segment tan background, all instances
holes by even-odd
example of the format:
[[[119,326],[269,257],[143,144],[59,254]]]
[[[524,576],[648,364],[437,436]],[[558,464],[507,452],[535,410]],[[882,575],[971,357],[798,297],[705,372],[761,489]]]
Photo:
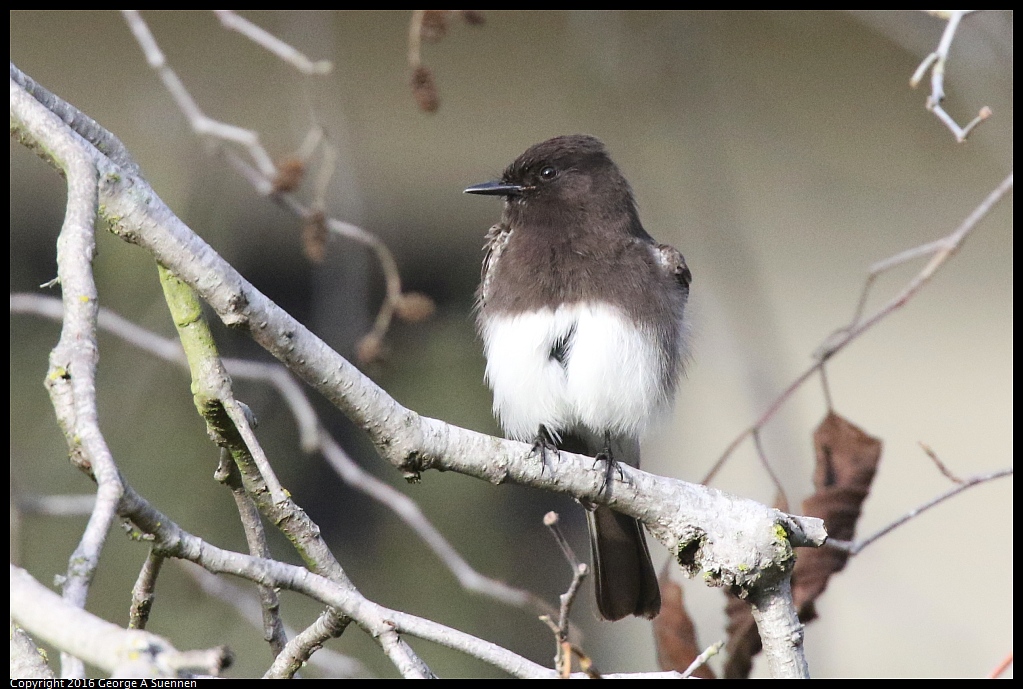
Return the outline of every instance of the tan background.
[[[528,145],[559,133],[586,132],[602,137],[634,186],[647,230],[682,249],[693,271],[693,357],[673,415],[646,443],[645,469],[698,481],[732,438],[803,369],[822,338],[849,318],[870,263],[950,232],[1012,168],[1012,13],[990,12],[966,18],[952,48],[946,109],[963,122],[987,104],[996,114],[963,146],[923,108],[926,92],[908,88],[909,75],[940,38],[944,23],[920,13],[488,13],[485,27],[457,26],[423,56],[438,78],[442,108],[431,117],[416,110],[406,80],[407,13],[245,14],[315,58],[334,60],[334,75],[309,84],[308,94],[343,156],[331,189],[330,212],[381,235],[398,255],[406,284],[437,299],[439,316],[427,325],[398,325],[391,334],[389,361],[368,371],[405,405],[453,423],[496,433],[470,313],[483,233],[500,213],[496,201],[461,196],[464,186],[493,177]],[[838,356],[828,368],[836,410],[886,443],[882,465],[858,532],[864,536],[949,486],[916,444],[924,440],[962,476],[1012,465],[1013,343],[1012,198],[987,218],[943,272],[908,306]],[[378,268],[357,245],[334,243],[326,264],[311,268],[302,257],[294,220],[254,193],[192,135],[116,13],[11,13],[11,61],[121,137],[168,205],[260,288],[349,356],[380,296]],[[1012,480],[973,489],[871,546],[833,581],[806,636],[810,667],[815,676],[979,676],[993,668],[1013,646]],[[265,388],[240,385],[283,481],[321,525],[358,586],[378,602],[438,619],[548,663],[554,649],[548,633],[529,615],[462,593],[429,552],[391,514],[342,486],[318,458],[302,456],[287,412]],[[225,547],[244,548],[230,496],[211,479],[216,457],[192,408],[185,376],[104,336],[100,371],[102,424],[127,479],[184,526]],[[548,508],[561,511],[580,551],[586,549],[581,509],[560,497],[432,473],[418,486],[406,486],[333,411],[319,404],[337,436],[373,471],[417,499],[433,521],[481,571],[554,598],[567,582],[567,569],[539,521]],[[260,131],[274,155],[297,147],[308,124],[304,87],[293,73],[203,12],[145,14],[174,67],[207,113]],[[19,316],[11,320],[11,475],[18,492],[85,492],[90,483],[71,469],[41,382],[57,325]],[[11,290],[32,290],[54,276],[54,241],[62,213],[62,183],[52,170],[11,143]],[[168,567],[160,581],[152,628],[185,648],[227,643],[238,652],[237,676],[260,672],[269,659],[265,644],[227,608],[206,598],[179,569]],[[172,333],[150,259],[112,237],[102,236],[96,266],[102,304],[167,336]],[[812,468],[811,431],[825,413],[820,386],[812,380],[766,428],[765,447],[796,504],[806,495]],[[585,647],[605,670],[641,670],[655,667],[649,626],[646,622],[597,623],[586,592],[575,616],[586,630]],[[44,583],[62,571],[85,520],[27,517],[17,540],[21,562]],[[144,548],[114,532],[90,599],[89,608],[122,624]],[[733,459],[715,485],[763,501],[774,493],[748,444]],[[722,594],[685,582],[703,645],[723,637]],[[413,642],[441,675],[489,675],[496,671],[444,649]],[[393,674],[363,634],[352,631],[332,647],[361,656],[373,673]],[[871,303],[876,308],[922,266],[918,262],[880,280]],[[312,621],[317,606],[285,594],[285,618],[296,627]],[[222,332],[224,352],[266,358],[253,344]],[[279,538],[274,553],[295,560]]]

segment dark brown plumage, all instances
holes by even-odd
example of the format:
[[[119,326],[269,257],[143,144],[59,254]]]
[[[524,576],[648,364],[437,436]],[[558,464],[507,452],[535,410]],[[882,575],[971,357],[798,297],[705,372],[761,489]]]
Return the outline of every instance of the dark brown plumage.
[[[639,436],[652,416],[670,406],[681,370],[685,337],[683,322],[691,275],[680,252],[669,246],[656,243],[642,227],[630,186],[598,139],[583,135],[557,137],[531,147],[507,168],[499,180],[469,187],[465,192],[501,196],[505,199],[503,218],[488,232],[478,303],[478,320],[487,356],[487,379],[494,391],[494,409],[509,436],[523,440],[553,441],[561,449],[639,466]],[[635,519],[599,506],[589,514],[598,607],[603,618],[616,619],[632,614],[652,618],[660,608],[659,590],[641,526]],[[613,471],[609,471],[608,491],[613,493]]]

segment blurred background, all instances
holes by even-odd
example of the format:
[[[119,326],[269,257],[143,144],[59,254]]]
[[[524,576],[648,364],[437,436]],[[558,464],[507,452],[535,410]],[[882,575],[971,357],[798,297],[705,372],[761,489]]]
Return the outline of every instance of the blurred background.
[[[918,12],[486,12],[482,27],[455,21],[442,41],[423,45],[423,63],[435,73],[441,106],[433,115],[418,110],[409,85],[408,12],[248,13],[244,16],[335,69],[330,76],[306,80],[205,12],[144,13],[173,68],[208,115],[259,131],[268,150],[282,158],[299,147],[314,113],[341,153],[326,210],[381,236],[397,256],[405,286],[433,297],[439,310],[427,324],[396,323],[387,337],[388,357],[364,370],[400,402],[425,415],[496,435],[472,313],[484,232],[501,214],[498,200],[461,195],[464,186],[493,178],[526,147],[556,134],[583,132],[602,138],[634,187],[646,230],[683,251],[692,270],[692,356],[674,411],[645,441],[645,470],[698,482],[727,446],[811,361],[811,353],[829,333],[849,321],[871,263],[950,233],[1012,169],[1013,14],[996,10],[967,17],[953,41],[946,78],[946,110],[963,124],[987,104],[995,113],[963,145],[923,107],[929,88],[909,89],[908,78],[941,37],[945,22]],[[17,67],[121,137],[165,203],[259,288],[349,358],[374,316],[384,288],[379,266],[363,246],[333,239],[322,265],[303,257],[298,221],[252,189],[191,131],[116,12],[11,12],[10,54]],[[918,446],[923,440],[960,476],[1012,465],[1013,313],[1012,196],[983,221],[962,249],[913,301],[833,359],[828,369],[835,410],[885,442],[881,466],[856,534],[867,535],[950,486]],[[856,557],[830,584],[805,640],[815,676],[983,676],[1013,648],[1012,479],[975,488],[891,533]],[[550,665],[555,644],[535,615],[464,592],[428,549],[388,510],[344,486],[320,457],[303,455],[289,411],[269,388],[239,381],[236,392],[260,418],[259,434],[284,485],[318,523],[355,583],[372,600],[460,628]],[[134,486],[182,526],[222,547],[245,550],[232,498],[212,477],[218,456],[193,408],[186,374],[102,334],[99,390],[103,429],[123,473]],[[334,409],[316,398],[323,420],[366,469],[410,495],[476,569],[554,601],[569,582],[569,569],[540,519],[557,509],[578,552],[587,552],[583,510],[560,496],[433,471],[409,486]],[[11,496],[90,492],[93,484],[66,462],[67,451],[41,381],[60,326],[31,316],[11,316]],[[12,141],[10,203],[10,290],[58,294],[38,287],[55,276],[55,240],[64,210],[64,182],[51,168]],[[236,653],[235,677],[263,673],[271,658],[259,631],[201,591],[183,569],[169,563],[160,578],[150,628],[185,649],[227,643]],[[174,336],[150,256],[104,233],[95,264],[101,304],[164,336]],[[763,431],[764,447],[796,510],[812,486],[812,432],[826,412],[820,384],[810,380]],[[603,671],[651,670],[657,662],[647,621],[599,622],[588,589],[574,608],[585,648]],[[12,522],[12,557],[47,585],[64,570],[86,519],[25,515]],[[108,619],[126,625],[131,587],[148,550],[115,531],[109,538],[87,607]],[[747,442],[714,482],[719,488],[770,503],[776,492]],[[702,646],[724,638],[724,595],[695,581],[683,583]],[[443,676],[500,676],[500,672],[445,648],[410,641]],[[365,634],[352,629],[329,647],[358,657],[373,676],[396,674]],[[923,267],[916,261],[879,279],[867,309],[878,308]],[[285,592],[283,618],[300,629],[315,619],[318,605]],[[223,354],[269,360],[262,349],[217,324]],[[283,538],[271,535],[276,557],[298,562]],[[651,544],[656,563],[669,559],[661,545]]]

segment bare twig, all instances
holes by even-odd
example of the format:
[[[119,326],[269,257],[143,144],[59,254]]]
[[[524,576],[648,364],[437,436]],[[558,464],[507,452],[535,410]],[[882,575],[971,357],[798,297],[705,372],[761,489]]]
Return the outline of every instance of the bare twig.
[[[589,573],[589,566],[579,561],[559,526],[559,515],[552,510],[544,516],[543,522],[548,528],[561,549],[572,571],[572,579],[566,592],[560,595],[559,615],[556,623],[547,615],[543,615],[539,618],[546,623],[555,634],[557,648],[556,661],[556,668],[562,678],[568,678],[571,673],[571,658],[573,654],[584,657],[581,651],[575,650],[570,642],[570,615],[571,607],[585,578]]]
[[[222,449],[220,463],[214,477],[229,487],[236,504],[250,554],[259,557],[270,559],[271,554],[257,505],[243,487],[239,471],[227,449]],[[287,639],[280,613],[280,602],[276,591],[271,587],[258,585],[264,640],[268,642],[275,658],[281,653],[287,643]]]
[[[705,485],[710,482],[737,448],[766,424],[802,385],[823,367],[824,363],[860,336],[906,304],[922,287],[928,283],[947,260],[957,253],[965,240],[978,224],[1013,188],[1013,174],[1010,173],[966,218],[953,232],[942,238],[907,250],[878,262],[871,267],[852,319],[849,324],[829,335],[814,354],[816,361],[804,371],[778,395],[765,412],[750,426],[745,429],[730,443],[702,481]],[[881,273],[907,261],[927,255],[932,257],[920,272],[906,284],[900,292],[868,318],[863,319],[862,314],[871,285]]]
[[[947,22],[937,49],[925,57],[911,78],[910,85],[915,89],[929,69],[931,73],[931,92],[926,101],[926,106],[952,132],[959,143],[964,142],[974,128],[993,114],[988,106],[982,107],[976,117],[962,128],[955,121],[941,106],[945,96],[944,87],[944,77],[950,47],[961,20],[976,10],[952,10],[940,11],[932,10],[926,12]]]
[[[724,641],[719,641],[710,646],[697,656],[682,674],[682,678],[689,678],[694,672],[707,663],[710,658],[718,654],[725,645]]]
[[[776,489],[777,493],[775,504],[783,511],[789,512],[789,502],[785,490],[778,477],[772,468],[764,450],[761,437],[760,428],[752,433],[752,436],[759,460],[769,476]]]
[[[337,162],[337,151],[328,143],[320,125],[314,125],[301,146],[296,160],[303,170],[316,148],[322,147],[324,154],[314,187],[312,204],[308,207],[288,192],[294,185],[280,182],[288,173],[275,164],[260,140],[258,133],[210,118],[201,109],[167,61],[144,19],[137,11],[122,11],[123,15],[151,67],[155,70],[196,134],[241,146],[248,153],[248,160],[241,158],[232,149],[223,150],[228,161],[261,195],[269,195],[304,220],[323,214],[327,187]],[[332,233],[368,246],[376,255],[385,279],[386,294],[371,331],[364,336],[359,351],[375,355],[362,360],[367,361],[379,355],[381,342],[388,329],[402,297],[400,273],[392,253],[379,237],[352,224],[324,216],[326,228]],[[231,24],[228,28],[241,31],[304,73],[311,73],[295,62],[309,61],[296,50],[258,27],[228,11],[217,11],[218,19]],[[330,62],[308,63],[315,66]]]
[[[132,590],[128,629],[145,629],[155,598],[155,584],[164,560],[162,556],[151,551],[145,561]]]
[[[301,73],[309,75],[327,75],[333,70],[333,64],[326,60],[313,61],[290,45],[282,41],[268,32],[231,11],[225,10],[214,10],[214,14],[226,29],[237,31],[291,65]]]
[[[561,549],[565,557],[573,571],[577,570],[581,563],[571,546],[560,529],[559,524],[559,515],[555,512],[551,511],[544,516],[543,523],[547,526],[555,540]]]
[[[288,498],[252,428],[254,421],[247,409],[234,396],[232,381],[221,360],[211,331],[202,310],[201,302],[194,290],[162,266],[158,266],[158,272],[165,299],[184,351],[191,377],[193,400],[197,410],[203,418],[211,435],[220,446],[228,449],[239,464],[250,462],[254,464],[275,505],[287,503]]]
[[[940,459],[935,451],[928,445],[919,440],[919,444],[925,453],[932,461],[941,473],[952,482],[959,484],[964,483],[963,479],[954,474]]]
[[[847,551],[852,555],[856,555],[869,545],[922,513],[972,487],[1013,474],[1013,467],[962,479],[960,483],[954,487],[908,512],[870,536],[855,542],[836,540],[829,540],[827,546]]]
[[[166,59],[148,26],[137,11],[124,10],[122,14],[136,40],[141,48],[148,63],[157,73],[180,110],[187,118],[192,129],[198,134],[237,144],[245,149],[258,170],[268,181],[276,175],[276,168],[270,156],[260,142],[256,132],[219,121],[207,116],[191,96],[181,80],[169,66]]]
[[[421,51],[423,20],[425,16],[426,10],[413,10],[409,28],[407,59],[410,68],[414,70],[421,66]]]
[[[298,632],[285,624],[285,636],[292,638],[276,658],[265,676],[269,678],[283,678],[290,677],[307,662],[331,677],[344,677],[367,676],[367,671],[360,661],[326,648],[305,648],[316,644],[309,639],[310,632],[318,633],[318,643],[337,636],[343,629],[331,625],[337,616],[324,613],[308,629]],[[264,629],[262,604],[249,588],[236,584],[224,577],[219,577],[186,560],[174,560],[205,594],[220,601],[234,609],[245,622],[258,629]]]
[[[338,624],[338,616],[326,610],[313,624],[298,633],[288,632],[292,637],[264,675],[264,679],[292,678],[307,661],[327,672],[333,677],[343,677],[362,676],[366,674],[362,664],[357,660],[323,648],[323,643],[340,635],[344,630],[343,626]],[[210,575],[200,568],[195,568],[197,572]]]
[[[820,378],[822,386],[822,392],[824,396],[826,408],[828,413],[832,413],[834,410],[834,405],[826,371],[826,366],[822,363],[819,369]]]

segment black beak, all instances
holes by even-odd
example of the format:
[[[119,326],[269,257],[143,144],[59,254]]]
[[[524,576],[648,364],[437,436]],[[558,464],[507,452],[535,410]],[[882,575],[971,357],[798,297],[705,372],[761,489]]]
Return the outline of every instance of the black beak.
[[[465,189],[463,193],[486,195],[509,196],[515,196],[519,195],[523,192],[524,187],[520,185],[510,184],[505,183],[499,180],[495,180],[473,185]]]

